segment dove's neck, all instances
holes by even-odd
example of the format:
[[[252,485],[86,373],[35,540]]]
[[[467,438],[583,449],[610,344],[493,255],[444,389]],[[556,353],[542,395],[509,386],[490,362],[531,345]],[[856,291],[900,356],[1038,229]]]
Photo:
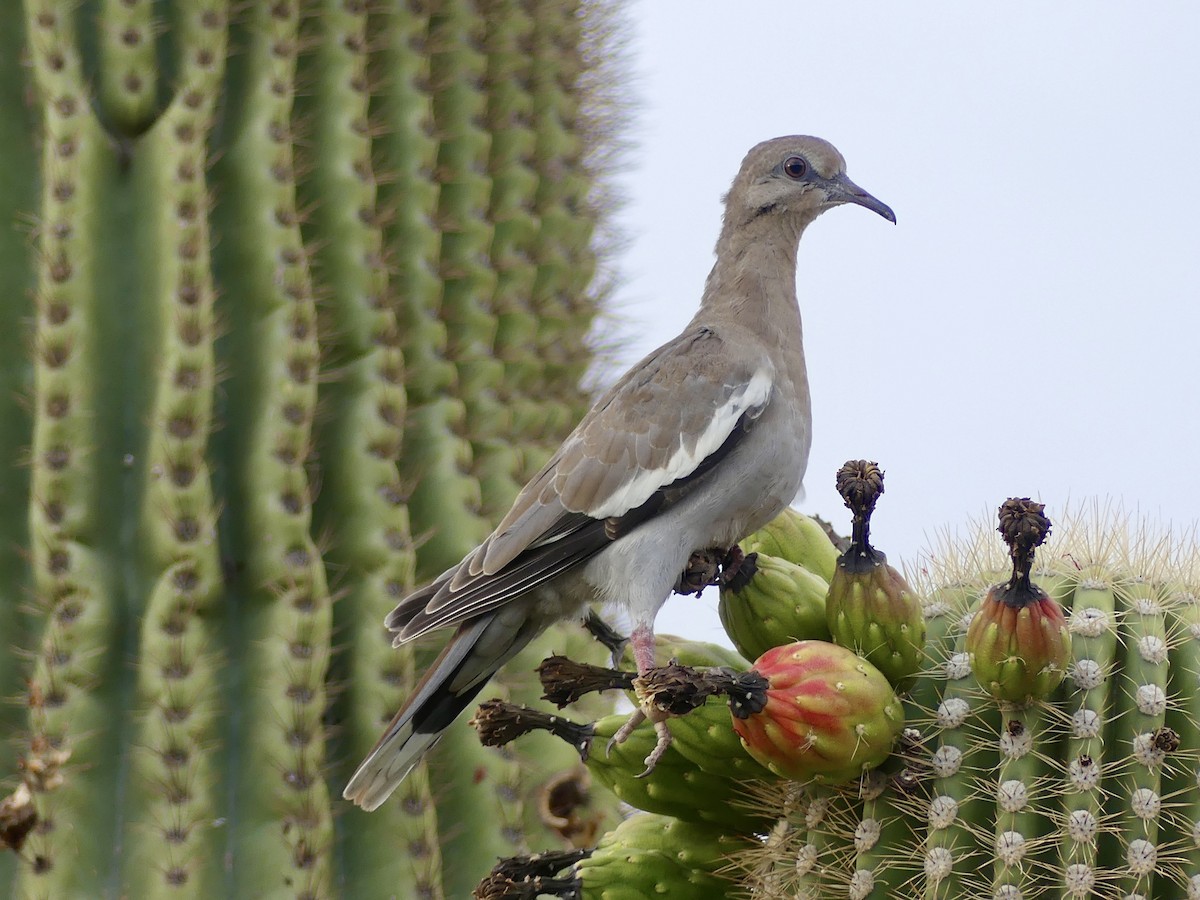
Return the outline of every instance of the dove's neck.
[[[698,324],[732,321],[758,335],[769,344],[798,350],[802,338],[800,318],[796,294],[796,256],[800,237],[809,220],[766,214],[747,221],[731,223],[728,217],[716,247],[716,262],[707,280],[701,305],[694,321]]]

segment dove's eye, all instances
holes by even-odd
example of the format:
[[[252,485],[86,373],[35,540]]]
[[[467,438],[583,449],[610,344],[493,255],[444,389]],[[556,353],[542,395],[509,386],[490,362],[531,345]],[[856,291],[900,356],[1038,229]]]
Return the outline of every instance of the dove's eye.
[[[797,179],[803,178],[808,170],[808,164],[802,157],[794,156],[787,159],[783,165],[783,170],[790,178]]]

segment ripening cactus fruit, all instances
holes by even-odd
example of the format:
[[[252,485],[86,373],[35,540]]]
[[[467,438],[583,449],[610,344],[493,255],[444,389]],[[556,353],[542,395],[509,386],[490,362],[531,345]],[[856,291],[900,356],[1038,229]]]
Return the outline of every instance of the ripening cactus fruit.
[[[972,670],[967,636],[990,591],[1012,568],[993,533],[966,545],[948,544],[921,563],[930,651],[906,703],[907,727],[892,758],[858,783],[839,788],[792,784],[762,787],[755,795],[780,814],[772,830],[741,857],[742,883],[763,899],[799,897],[860,900],[900,896],[940,900],[1032,900],[1036,898],[1200,898],[1200,706],[1196,679],[1200,666],[1200,568],[1194,544],[1159,534],[1108,509],[1093,509],[1085,520],[1064,518],[1038,555],[1031,579],[1064,608],[1070,645],[1065,678],[1044,696],[1023,695],[1020,704],[996,697]]]
[[[1026,499],[1009,499],[1000,509],[1000,530],[1013,560],[1013,572],[1009,580],[988,589],[968,629],[965,646],[973,673],[982,686],[998,699],[1020,704],[1047,697],[1063,679],[1070,652],[1070,639],[1061,604],[1030,579],[1035,550],[1049,535],[1050,523],[1043,513],[1044,506]]]
[[[615,822],[616,801],[594,791],[537,811],[578,764],[571,751],[537,749],[538,762],[480,747],[466,727],[455,729],[385,808],[371,816],[341,809],[340,786],[419,676],[427,651],[393,647],[380,622],[397,599],[468,551],[588,404],[580,379],[593,360],[586,337],[606,296],[606,186],[619,94],[611,8],[578,2],[286,0],[237,4],[231,0],[16,0],[0,5],[0,421],[0,658],[0,694],[23,699],[0,709],[0,843],[0,897],[464,897],[496,856],[551,841],[571,847],[576,825],[602,829]],[[556,631],[529,652],[604,657],[584,636]],[[519,701],[536,695],[533,676],[506,674],[496,689]]]
[[[829,642],[808,640],[773,648],[756,660],[752,669],[767,679],[765,706],[756,710],[733,710],[733,726],[751,756],[776,774],[795,781],[837,784],[858,778],[887,758],[904,722],[904,711],[889,682],[876,667],[847,648]]]
[[[888,563],[885,555],[871,545],[869,535],[870,519],[879,496],[883,493],[883,472],[876,463],[860,460],[847,462],[838,470],[836,481],[838,490],[853,515],[853,528],[850,545],[838,558],[825,603],[827,622],[833,640],[857,652],[872,663],[901,691],[909,688],[925,654],[926,629],[920,600],[900,572]]]

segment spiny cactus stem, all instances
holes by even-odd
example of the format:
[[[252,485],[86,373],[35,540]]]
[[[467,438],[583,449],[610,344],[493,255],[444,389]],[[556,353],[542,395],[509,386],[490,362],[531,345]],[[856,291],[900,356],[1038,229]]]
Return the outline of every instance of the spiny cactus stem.
[[[595,728],[591,725],[581,725],[565,718],[522,705],[514,704],[497,698],[481,703],[469,723],[475,729],[483,746],[496,747],[504,746],[517,738],[535,731],[545,731],[565,741],[578,751],[582,759],[587,759]]]
[[[1040,739],[1042,713],[1040,705],[1035,704],[1006,706],[1002,711],[1002,723],[999,738],[1000,760],[996,784],[997,803],[995,832],[994,893],[996,897],[1028,895],[1034,879],[1031,847],[1035,845],[1049,819],[1040,811],[1046,807],[1040,785],[1044,780],[1047,766],[1034,749]]]
[[[1168,764],[1168,748],[1173,742],[1163,732],[1169,700],[1167,692],[1170,664],[1165,616],[1165,595],[1153,578],[1142,575],[1122,590],[1126,639],[1115,698],[1118,733],[1117,746],[1128,753],[1116,782],[1120,813],[1122,896],[1133,894],[1151,897],[1159,868],[1159,831],[1163,803],[1162,774]]]
[[[853,512],[851,544],[839,561],[839,565],[850,568],[853,572],[863,572],[884,562],[883,555],[872,548],[869,542],[870,518],[880,495],[884,492],[883,472],[875,462],[864,460],[846,461],[836,474],[836,487],[846,506]]]
[[[1095,878],[1100,830],[1103,820],[1105,770],[1118,764],[1112,753],[1106,754],[1105,728],[1110,718],[1110,699],[1118,640],[1115,613],[1115,595],[1111,584],[1093,580],[1075,587],[1071,600],[1072,614],[1068,626],[1071,634],[1073,663],[1070,677],[1074,687],[1067,711],[1071,716],[1071,725],[1066,747],[1063,792],[1062,860],[1064,867],[1063,877],[1066,888],[1075,884],[1086,885]]]

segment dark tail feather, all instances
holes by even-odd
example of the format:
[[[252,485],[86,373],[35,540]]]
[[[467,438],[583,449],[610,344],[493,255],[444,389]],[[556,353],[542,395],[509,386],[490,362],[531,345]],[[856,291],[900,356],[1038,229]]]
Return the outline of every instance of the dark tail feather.
[[[462,712],[467,709],[494,673],[529,642],[541,630],[530,621],[513,621],[511,616],[502,621],[495,615],[488,615],[463,624],[437,658],[428,668],[409,699],[393,719],[380,739],[355,772],[342,795],[369,812],[380,806]]]

